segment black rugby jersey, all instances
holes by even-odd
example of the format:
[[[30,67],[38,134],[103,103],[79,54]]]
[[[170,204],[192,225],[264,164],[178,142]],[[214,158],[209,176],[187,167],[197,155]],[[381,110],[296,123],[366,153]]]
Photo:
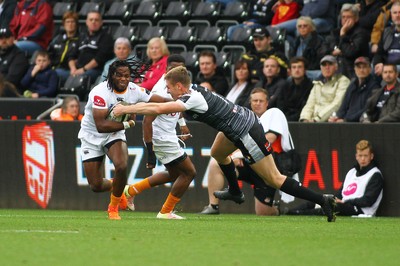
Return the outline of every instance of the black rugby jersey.
[[[248,132],[255,122],[259,123],[257,116],[247,108],[234,104],[223,97],[203,87],[194,84],[191,88],[192,92],[191,94],[186,94],[178,99],[183,102],[187,108],[185,114],[190,118],[197,121],[203,122],[225,134],[227,138],[234,142],[238,140]],[[207,107],[202,110],[198,110],[198,103],[203,100],[200,98],[203,97],[207,105]]]

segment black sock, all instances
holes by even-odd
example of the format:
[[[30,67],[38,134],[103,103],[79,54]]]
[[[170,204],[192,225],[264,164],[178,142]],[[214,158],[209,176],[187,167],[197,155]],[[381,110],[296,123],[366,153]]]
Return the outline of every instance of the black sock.
[[[241,191],[239,187],[236,175],[235,166],[233,162],[233,160],[231,160],[231,162],[229,164],[225,165],[219,164],[220,167],[226,178],[228,182],[229,188],[229,192],[232,194],[236,195],[241,193]]]
[[[317,193],[312,190],[309,189],[304,187],[297,181],[291,178],[286,178],[285,182],[282,185],[280,189],[281,191],[296,197],[310,201],[318,204],[321,205],[324,203],[322,194]]]
[[[211,206],[214,210],[218,210],[219,209],[219,205],[217,204],[210,204]]]

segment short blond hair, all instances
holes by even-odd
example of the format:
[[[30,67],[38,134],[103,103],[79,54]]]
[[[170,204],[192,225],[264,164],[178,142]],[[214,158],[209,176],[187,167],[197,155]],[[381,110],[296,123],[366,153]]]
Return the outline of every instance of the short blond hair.
[[[358,150],[362,151],[368,149],[369,149],[372,154],[373,152],[373,148],[371,143],[367,140],[360,140],[356,145],[356,150]]]
[[[170,81],[173,85],[177,84],[179,82],[180,84],[181,82],[184,87],[189,87],[191,83],[191,79],[189,74],[187,70],[184,66],[178,66],[174,68],[170,70],[169,70],[165,76],[165,80],[166,80]]]

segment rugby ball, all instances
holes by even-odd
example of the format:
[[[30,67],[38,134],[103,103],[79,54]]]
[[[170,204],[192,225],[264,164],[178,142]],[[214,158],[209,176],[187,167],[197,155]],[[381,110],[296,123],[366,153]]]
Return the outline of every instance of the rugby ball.
[[[111,107],[108,112],[107,115],[106,119],[109,120],[113,121],[120,122],[128,121],[130,118],[130,114],[126,114],[118,116],[115,115],[113,111],[114,107],[119,104],[128,105],[130,105],[127,102],[121,101]]]

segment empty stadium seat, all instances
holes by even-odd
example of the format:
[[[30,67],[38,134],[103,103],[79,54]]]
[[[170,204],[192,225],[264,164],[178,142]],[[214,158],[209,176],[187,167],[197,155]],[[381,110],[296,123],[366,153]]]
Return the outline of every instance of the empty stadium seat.
[[[133,13],[133,7],[134,7],[133,3],[117,2],[113,2],[109,8],[106,11],[103,17],[105,19],[117,19],[121,21],[126,25],[129,21]]]
[[[63,15],[66,11],[75,11],[77,10],[77,6],[76,3],[68,2],[56,2],[53,8],[53,15],[54,19],[61,19]]]
[[[180,1],[172,1],[170,2],[169,2],[163,14],[162,13],[163,18],[168,19],[177,19],[183,23],[184,23],[190,18],[191,12],[191,8],[190,3],[188,3]]]
[[[105,4],[102,2],[97,3],[95,2],[84,2],[78,13],[80,18],[86,18],[88,12],[93,10],[98,11],[103,17],[105,10]]]

